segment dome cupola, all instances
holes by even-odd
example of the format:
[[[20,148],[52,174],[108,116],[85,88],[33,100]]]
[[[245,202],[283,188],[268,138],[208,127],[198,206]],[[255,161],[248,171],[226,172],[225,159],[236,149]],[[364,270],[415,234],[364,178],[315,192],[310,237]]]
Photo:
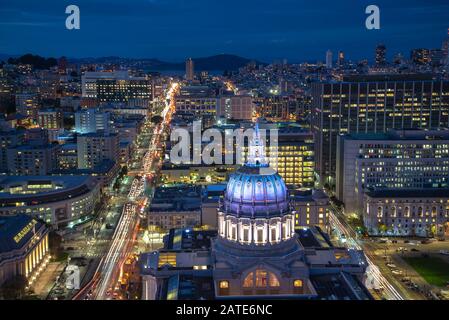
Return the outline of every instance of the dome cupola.
[[[261,139],[258,125],[256,122],[253,139],[249,142],[248,161],[230,177],[218,215],[220,236],[229,240],[246,244],[274,244],[292,238],[294,231],[294,222],[288,199],[288,190],[281,176],[274,170],[270,168],[264,152],[264,145]]]

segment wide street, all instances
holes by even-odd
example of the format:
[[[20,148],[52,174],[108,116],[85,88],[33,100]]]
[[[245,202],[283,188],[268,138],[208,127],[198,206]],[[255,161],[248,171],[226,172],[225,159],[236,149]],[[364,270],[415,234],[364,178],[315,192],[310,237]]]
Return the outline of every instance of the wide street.
[[[178,88],[178,84],[173,84],[168,91],[165,101],[166,105],[162,112],[162,122],[154,126],[152,131],[151,140],[147,153],[143,157],[141,172],[138,172],[131,184],[128,196],[127,203],[123,206],[123,211],[118,221],[113,234],[108,251],[102,258],[98,267],[91,281],[86,285],[75,295],[74,299],[106,299],[115,297],[115,292],[118,288],[121,271],[124,263],[129,256],[133,253],[135,238],[137,234],[139,222],[139,213],[144,205],[150,202],[145,193],[145,188],[151,187],[154,182],[153,178],[156,171],[159,170],[160,163],[158,160],[160,156],[159,147],[163,141],[167,129],[170,123],[172,114],[174,111],[174,97]]]

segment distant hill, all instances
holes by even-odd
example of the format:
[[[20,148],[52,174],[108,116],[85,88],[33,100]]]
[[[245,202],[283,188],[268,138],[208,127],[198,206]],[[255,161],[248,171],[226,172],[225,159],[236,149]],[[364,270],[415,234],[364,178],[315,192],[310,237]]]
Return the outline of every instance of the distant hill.
[[[185,70],[185,62],[168,62],[153,58],[144,58],[140,59],[113,57],[84,58],[76,59],[68,59],[74,63],[90,63],[123,64],[123,63],[132,64],[140,68],[154,71],[173,70]],[[237,70],[242,67],[253,61],[257,64],[265,64],[265,63],[249,59],[234,55],[226,54],[221,54],[208,57],[192,58],[194,62],[196,71],[203,71],[201,70],[210,71],[222,71],[226,70],[230,71]]]
[[[174,70],[185,70],[185,61],[177,62],[170,62],[164,61],[154,58],[125,58],[114,56],[106,57],[68,58],[69,62],[79,64],[126,64],[134,66],[141,69],[155,71]],[[196,71],[235,71],[253,61],[257,64],[267,65],[266,63],[241,57],[236,55],[226,54],[213,55],[215,56],[192,58],[194,62]],[[56,64],[56,59],[50,58],[45,58],[28,54],[22,56],[18,55],[0,54],[0,61],[5,61],[9,60],[13,63],[30,63],[35,65],[39,68],[44,68]]]
[[[253,61],[257,64],[265,64],[260,62],[234,55],[224,54],[217,55],[203,58],[193,58],[196,70],[237,70],[242,67]]]

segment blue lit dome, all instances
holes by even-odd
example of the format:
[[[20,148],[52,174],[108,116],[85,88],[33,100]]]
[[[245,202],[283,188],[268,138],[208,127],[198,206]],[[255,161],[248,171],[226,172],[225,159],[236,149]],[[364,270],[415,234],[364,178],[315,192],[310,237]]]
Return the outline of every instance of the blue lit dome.
[[[264,146],[259,133],[258,123],[256,124],[254,137],[249,149],[248,160],[246,164],[230,177],[225,194],[223,206],[224,212],[241,217],[261,217],[280,216],[287,212],[289,208],[288,203],[288,198],[286,185],[281,177],[277,172],[270,168],[264,154]]]
[[[288,212],[288,195],[287,188],[281,176],[272,169],[262,165],[256,166],[252,166],[247,164],[230,177],[225,194],[224,199],[223,208],[226,213],[238,216],[259,217],[280,216]]]

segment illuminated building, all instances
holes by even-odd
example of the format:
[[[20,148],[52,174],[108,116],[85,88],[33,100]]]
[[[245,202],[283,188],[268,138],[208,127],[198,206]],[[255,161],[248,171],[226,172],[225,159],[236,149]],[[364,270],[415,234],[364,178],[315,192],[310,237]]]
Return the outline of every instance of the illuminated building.
[[[77,148],[77,144],[73,143],[67,143],[62,145],[58,153],[58,168],[62,170],[67,170],[76,169],[78,166]]]
[[[366,192],[364,196],[364,207],[363,220],[369,234],[376,235],[411,236],[432,237],[443,237],[449,234],[449,189],[424,190],[420,189],[404,190],[385,189],[381,190],[375,190]]]
[[[35,120],[37,120],[37,116],[39,108],[39,98],[37,94],[33,93],[23,93],[21,94],[16,94],[15,98],[16,108],[17,113],[27,116]]]
[[[93,216],[95,205],[100,201],[100,191],[99,186],[95,178],[88,176],[65,176],[7,176],[0,179],[0,188],[2,195],[0,199],[0,216],[9,216],[19,214],[26,214],[30,216],[38,218],[51,225],[56,229],[63,228],[85,220]]]
[[[193,81],[195,76],[194,69],[194,61],[190,58],[188,58],[185,63],[186,70],[185,79],[189,81]]]
[[[421,48],[417,49],[414,49],[412,50],[410,55],[411,59],[415,64],[424,65],[430,63],[431,59],[430,54],[430,50],[428,49]]]
[[[134,99],[147,99],[152,100],[153,96],[153,84],[152,80],[146,77],[134,77],[130,75],[128,71],[115,71],[111,72],[85,72],[82,77],[82,96],[85,98],[96,98],[100,103],[111,102],[117,102],[126,103]]]
[[[240,299],[244,298],[259,299],[276,298],[369,300],[371,296],[360,281],[366,269],[366,261],[360,251],[333,247],[326,234],[318,227],[295,230],[295,212],[291,205],[287,186],[279,174],[268,166],[263,144],[256,128],[254,138],[250,148],[248,162],[233,174],[230,178],[218,211],[218,232],[187,229],[172,229],[165,241],[164,249],[154,252],[143,254],[139,259],[141,266],[143,300],[162,299],[172,300],[193,299]]]
[[[57,157],[59,146],[54,144],[37,145],[27,144],[8,149],[7,154],[8,172],[12,175],[47,175],[57,168]]]
[[[17,276],[24,276],[28,281],[28,285],[32,284],[37,277],[45,268],[50,259],[48,234],[49,230],[44,223],[26,215],[17,215],[9,217],[0,217],[0,286],[9,280],[13,279]]]
[[[58,129],[63,128],[63,116],[61,112],[56,110],[39,110],[38,113],[38,123],[41,128],[50,129]]]
[[[164,230],[168,230],[176,228],[183,228],[199,226],[201,225],[201,201],[203,194],[202,186],[186,185],[182,186],[164,187],[160,187],[155,190],[154,196],[148,210],[148,225],[156,227]]]
[[[316,170],[323,184],[328,184],[332,187],[334,183],[336,168],[336,151],[337,135],[342,134],[367,133],[382,133],[392,129],[412,128],[429,129],[449,127],[449,81],[437,80],[419,80],[421,75],[400,76],[364,76],[354,77],[349,81],[312,83],[312,127],[315,137],[315,150]]]
[[[101,111],[93,108],[88,109],[79,111],[75,113],[75,132],[82,134],[90,133],[94,133],[98,131],[109,132],[110,128],[110,113]]]
[[[273,95],[271,96],[259,98],[255,100],[255,109],[260,118],[261,117],[274,122],[296,120],[300,114],[303,114],[304,110],[304,96],[300,95]]]
[[[92,169],[104,161],[107,160],[114,161],[117,165],[119,161],[120,146],[119,145],[119,136],[116,134],[106,134],[102,132],[97,133],[90,133],[77,136],[77,144],[78,166],[79,169]]]
[[[375,56],[375,64],[378,66],[382,66],[386,64],[387,63],[386,58],[386,47],[384,44],[380,44],[376,47]]]
[[[331,50],[328,50],[326,53],[326,68],[331,69],[333,65],[333,54]]]
[[[338,56],[338,58],[337,62],[339,66],[343,66],[345,63],[345,55],[343,51],[339,51]]]
[[[254,112],[255,107],[253,103],[253,98],[250,96],[239,95],[237,96],[223,96],[219,97],[217,105],[217,117],[222,117],[226,119],[243,120],[250,120],[253,118]]]
[[[23,143],[25,138],[25,134],[20,129],[19,131],[15,130],[11,130],[7,131],[0,131],[0,172],[5,173],[8,171],[7,151],[9,148],[13,148]]]
[[[337,144],[337,162],[336,197],[345,204],[345,212],[361,212],[363,208],[363,195],[366,190],[373,189],[393,189],[397,190],[412,189],[433,189],[449,187],[449,131],[445,130],[437,131],[415,130],[390,131],[386,134],[354,134],[339,136]]]

